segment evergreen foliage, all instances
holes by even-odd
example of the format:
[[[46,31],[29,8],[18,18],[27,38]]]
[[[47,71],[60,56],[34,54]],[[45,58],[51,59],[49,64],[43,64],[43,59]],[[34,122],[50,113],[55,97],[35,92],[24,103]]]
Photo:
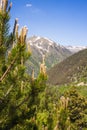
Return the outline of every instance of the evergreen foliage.
[[[68,108],[69,110],[69,115],[71,124],[74,124],[77,129],[80,129],[87,128],[87,114],[86,116],[87,112],[86,114],[87,108],[87,103],[85,99],[86,98],[84,98],[78,94],[77,90],[75,89],[77,88],[73,88],[69,93],[69,96],[70,100]]]
[[[40,66],[40,72],[36,79],[34,76],[34,69],[31,76],[26,73],[26,68],[25,64],[26,60],[30,57],[31,53],[30,47],[26,45],[26,38],[28,29],[24,26],[19,33],[18,28],[18,19],[15,20],[13,31],[10,35],[9,30],[10,10],[12,6],[12,3],[8,4],[8,0],[1,0],[0,3],[0,130],[86,130],[87,128],[87,102],[85,96],[84,98],[77,92],[77,88],[74,89],[74,87],[69,89],[69,86],[64,87],[66,86],[57,87],[51,86],[51,87],[46,84],[47,79],[46,68],[44,59],[44,55],[43,57],[43,61],[41,65]],[[67,90],[68,88],[68,92],[66,92]]]
[[[14,25],[13,31],[10,35],[9,32],[9,27],[10,11],[12,4],[13,3],[7,4],[9,3],[8,0],[1,0],[0,3],[0,114],[0,128],[1,130],[20,129],[26,129],[31,128],[31,129],[35,128],[36,130],[35,115],[38,108],[39,100],[38,96],[45,88],[45,75],[42,73],[41,72],[38,78],[34,80],[27,74],[25,70],[26,70],[25,63],[27,59],[30,55],[30,50],[27,46],[26,48],[26,43],[27,27],[24,26],[19,33],[18,28],[18,21],[16,18]]]

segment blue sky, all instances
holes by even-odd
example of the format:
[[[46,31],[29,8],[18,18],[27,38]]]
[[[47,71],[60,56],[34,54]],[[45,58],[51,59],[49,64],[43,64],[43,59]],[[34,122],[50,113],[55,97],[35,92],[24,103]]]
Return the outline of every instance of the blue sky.
[[[22,25],[27,25],[28,29],[29,29],[28,34],[29,37],[33,35],[41,36],[50,38],[51,39],[54,41],[63,45],[87,45],[87,0],[12,0],[13,6],[11,12],[11,24],[13,27],[14,19],[17,18],[18,18],[20,27],[24,26]]]

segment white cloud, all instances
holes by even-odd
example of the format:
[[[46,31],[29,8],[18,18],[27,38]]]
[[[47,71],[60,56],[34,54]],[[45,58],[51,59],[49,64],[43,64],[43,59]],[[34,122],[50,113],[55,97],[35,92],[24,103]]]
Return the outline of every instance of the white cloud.
[[[30,3],[26,4],[26,7],[32,7],[32,4],[28,4]]]

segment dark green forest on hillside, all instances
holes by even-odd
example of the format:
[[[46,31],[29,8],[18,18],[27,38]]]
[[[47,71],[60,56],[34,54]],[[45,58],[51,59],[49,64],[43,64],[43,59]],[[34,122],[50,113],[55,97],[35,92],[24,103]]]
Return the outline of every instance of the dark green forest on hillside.
[[[87,98],[86,91],[87,93],[87,88],[86,86],[82,86],[78,87],[72,85],[64,86],[50,86],[47,82],[48,77],[46,72],[46,68],[44,59],[43,57],[43,61],[40,66],[40,70],[38,75],[35,79],[34,74],[34,70],[32,70],[32,75],[29,75],[26,71],[26,66],[25,66],[27,59],[29,59],[32,54],[29,46],[27,46],[26,41],[27,33],[28,29],[24,26],[19,32],[18,19],[15,19],[13,30],[10,34],[9,30],[10,24],[9,26],[10,15],[10,11],[12,7],[12,3],[10,3],[10,5],[8,0],[1,0],[0,3],[0,130],[87,130]]]

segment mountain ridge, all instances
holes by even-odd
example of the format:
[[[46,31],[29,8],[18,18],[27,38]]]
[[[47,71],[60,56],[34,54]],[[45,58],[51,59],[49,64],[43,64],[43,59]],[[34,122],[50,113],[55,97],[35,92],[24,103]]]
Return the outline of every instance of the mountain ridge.
[[[67,45],[69,46],[64,46],[73,53],[74,53],[78,52],[87,48],[87,46],[75,46]]]
[[[63,61],[56,65],[48,71],[48,83],[50,83],[56,85],[73,83],[77,83],[77,84],[81,82],[85,82],[86,81],[87,73],[87,49],[83,50],[82,50],[77,53],[74,54]]]
[[[47,38],[37,36],[33,36],[27,39],[27,45],[31,45],[30,46],[32,53],[32,54],[30,58],[30,62],[28,59],[27,64],[27,69],[29,73],[29,69],[28,69],[29,67],[31,71],[33,68],[34,68],[36,72],[39,72],[39,66],[42,61],[43,54],[45,56],[45,60],[47,68],[48,69],[52,67],[56,64],[62,61],[69,56],[72,55],[72,52],[71,52],[62,45],[58,44],[55,42]]]

